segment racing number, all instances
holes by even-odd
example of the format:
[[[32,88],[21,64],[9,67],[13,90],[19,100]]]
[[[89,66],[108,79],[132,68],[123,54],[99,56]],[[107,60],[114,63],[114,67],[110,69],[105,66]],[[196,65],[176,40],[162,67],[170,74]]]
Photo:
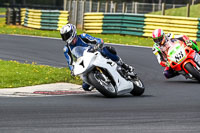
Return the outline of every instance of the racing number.
[[[175,57],[177,63],[178,62],[184,57],[184,56],[181,50]]]

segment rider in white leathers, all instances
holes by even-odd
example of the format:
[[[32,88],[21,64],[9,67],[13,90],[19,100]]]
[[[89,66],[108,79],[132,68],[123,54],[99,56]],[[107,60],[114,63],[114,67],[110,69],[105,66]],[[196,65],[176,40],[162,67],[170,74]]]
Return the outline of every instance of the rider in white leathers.
[[[68,66],[71,71],[72,76],[73,74],[73,67],[72,63],[73,61],[73,57],[77,58],[77,56],[81,55],[85,49],[89,48],[91,51],[95,49],[101,49],[101,53],[105,56],[116,62],[116,63],[126,70],[131,71],[133,71],[133,67],[126,64],[118,57],[116,51],[113,47],[109,46],[103,47],[104,42],[103,41],[102,39],[93,37],[89,35],[84,33],[80,35],[77,35],[75,25],[71,24],[67,24],[61,28],[60,33],[63,41],[64,41],[68,44],[64,46],[64,54],[66,58]],[[89,85],[85,83],[84,82],[82,86],[84,90],[89,91]],[[82,47],[82,50],[77,53],[77,51],[75,52],[72,50],[76,47]]]

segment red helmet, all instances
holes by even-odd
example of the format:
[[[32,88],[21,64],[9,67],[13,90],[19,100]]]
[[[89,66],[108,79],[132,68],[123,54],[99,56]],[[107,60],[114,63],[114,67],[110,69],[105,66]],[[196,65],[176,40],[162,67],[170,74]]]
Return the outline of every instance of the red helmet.
[[[163,41],[165,37],[164,35],[165,35],[163,30],[161,29],[157,29],[153,31],[152,34],[153,41],[158,44],[162,44]]]

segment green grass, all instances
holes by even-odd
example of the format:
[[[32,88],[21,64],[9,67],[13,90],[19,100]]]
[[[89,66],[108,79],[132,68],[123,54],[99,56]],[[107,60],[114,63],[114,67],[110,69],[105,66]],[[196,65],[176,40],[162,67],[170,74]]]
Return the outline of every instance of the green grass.
[[[6,11],[6,8],[0,8],[0,15],[5,15]]]
[[[186,15],[186,7],[183,7],[179,8],[169,9],[165,10],[165,15],[168,16],[180,16],[185,17]],[[190,17],[195,17],[200,18],[200,13],[199,8],[200,10],[200,4],[195,4],[197,5],[191,5],[190,8]],[[159,12],[152,12],[149,14],[161,15],[161,11],[157,11]]]
[[[42,65],[38,65],[33,62],[32,64],[28,64],[20,63],[16,61],[6,61],[0,60],[0,84],[0,88],[9,88],[26,86],[30,86],[34,85],[51,83],[60,82],[66,82],[80,84],[82,82],[79,77],[74,77],[70,76],[70,70],[66,68],[59,68]]]

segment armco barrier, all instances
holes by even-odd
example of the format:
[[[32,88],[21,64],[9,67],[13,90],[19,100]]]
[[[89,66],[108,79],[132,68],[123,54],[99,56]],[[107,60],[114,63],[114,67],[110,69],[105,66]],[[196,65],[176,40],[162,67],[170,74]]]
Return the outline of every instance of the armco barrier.
[[[60,30],[60,28],[68,23],[68,19],[69,15],[68,11],[50,10],[40,10],[30,9],[22,8],[21,11],[21,24],[27,27],[35,28],[39,29],[56,30]]]
[[[151,15],[127,14],[119,13],[121,14],[111,13],[85,13],[84,16],[84,29],[86,33],[101,33],[120,34],[131,35],[142,36],[151,37],[153,29],[161,28],[167,33],[173,33],[177,35],[186,35],[190,37],[191,39],[195,40],[200,41],[200,19],[198,18],[191,18],[181,17],[169,16]]]

